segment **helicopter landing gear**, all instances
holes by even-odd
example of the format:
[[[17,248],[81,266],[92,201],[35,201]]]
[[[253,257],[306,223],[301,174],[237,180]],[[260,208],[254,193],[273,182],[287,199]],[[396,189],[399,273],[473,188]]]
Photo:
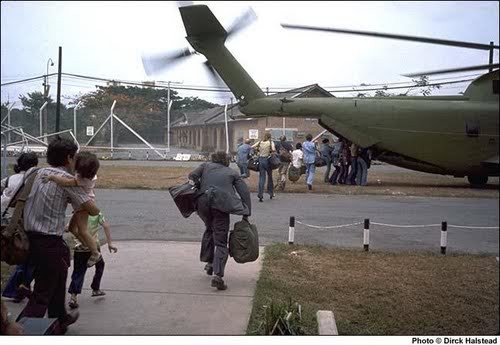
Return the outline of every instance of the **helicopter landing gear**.
[[[482,187],[486,184],[488,180],[488,176],[482,175],[470,175],[466,177],[473,188],[478,188]]]

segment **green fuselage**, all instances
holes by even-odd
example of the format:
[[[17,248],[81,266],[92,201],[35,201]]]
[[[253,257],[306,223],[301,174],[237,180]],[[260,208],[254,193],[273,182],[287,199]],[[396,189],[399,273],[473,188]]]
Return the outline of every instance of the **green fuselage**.
[[[317,117],[323,126],[363,147],[371,147],[380,154],[380,159],[396,165],[427,172],[460,176],[479,174],[496,175],[494,171],[486,172],[481,162],[498,155],[499,102],[476,102],[459,97],[427,97],[335,98],[311,98],[291,99],[284,102],[276,98],[260,98],[241,108],[242,112],[249,116],[269,115],[297,117]],[[478,136],[467,134],[466,126],[478,125]]]

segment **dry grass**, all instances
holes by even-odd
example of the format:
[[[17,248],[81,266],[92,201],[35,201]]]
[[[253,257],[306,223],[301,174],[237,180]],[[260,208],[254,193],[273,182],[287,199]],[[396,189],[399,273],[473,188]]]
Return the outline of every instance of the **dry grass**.
[[[266,247],[263,268],[258,282],[251,319],[248,330],[251,334],[260,320],[262,306],[272,300],[288,301],[290,297],[304,307],[304,324],[309,334],[317,334],[315,316],[316,310],[333,310],[340,335],[493,335],[499,332],[499,296],[498,263],[494,256],[462,255],[444,256],[426,253],[396,253],[368,252],[357,250],[335,249],[313,246],[291,246],[279,244]]]
[[[312,193],[319,193],[357,195],[398,195],[421,196],[464,197],[499,198],[499,190],[498,179],[492,184],[483,189],[472,189],[464,179],[456,179],[451,177],[414,172],[400,173],[375,171],[369,175],[369,184],[365,186],[330,185],[321,181],[323,177],[321,173],[317,173]],[[184,167],[150,167],[102,165],[99,173],[98,188],[164,189],[185,182],[188,175],[194,168]],[[295,183],[288,181],[285,192],[303,193],[307,191],[303,175],[300,180]],[[258,184],[258,173],[252,172],[250,178],[246,180],[252,192],[257,192]]]

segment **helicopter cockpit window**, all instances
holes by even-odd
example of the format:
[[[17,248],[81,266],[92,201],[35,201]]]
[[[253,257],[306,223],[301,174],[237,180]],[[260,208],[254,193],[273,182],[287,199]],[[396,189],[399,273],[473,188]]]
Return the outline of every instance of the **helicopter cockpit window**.
[[[466,123],[466,135],[469,137],[478,137],[480,133],[480,127],[479,120],[467,120]]]

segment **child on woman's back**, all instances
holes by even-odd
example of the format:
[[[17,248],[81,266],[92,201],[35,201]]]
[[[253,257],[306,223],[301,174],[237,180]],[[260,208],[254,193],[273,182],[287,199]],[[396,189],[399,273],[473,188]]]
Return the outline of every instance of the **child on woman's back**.
[[[74,178],[68,178],[52,175],[45,176],[45,181],[52,181],[63,187],[79,186],[83,188],[94,201],[95,195],[94,190],[97,172],[99,168],[99,161],[95,155],[89,152],[80,152],[76,155],[75,168],[76,173]],[[85,245],[91,251],[91,255],[87,263],[88,268],[94,265],[102,258],[95,241],[90,234],[87,228],[88,218],[89,214],[82,209],[74,209],[74,212],[69,224],[69,231]]]

